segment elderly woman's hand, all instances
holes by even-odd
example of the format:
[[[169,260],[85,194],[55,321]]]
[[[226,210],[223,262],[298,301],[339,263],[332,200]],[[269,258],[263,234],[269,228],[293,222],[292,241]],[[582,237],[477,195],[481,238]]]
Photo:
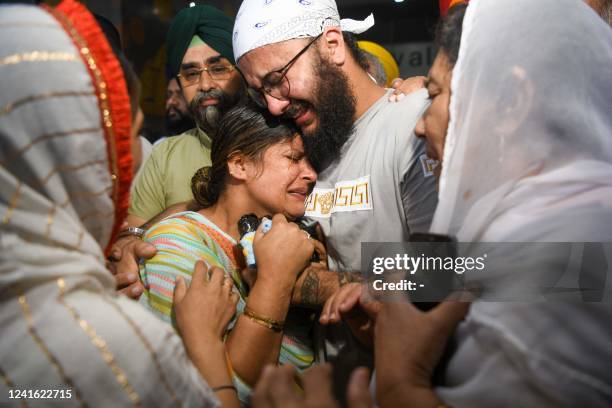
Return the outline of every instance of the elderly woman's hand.
[[[238,407],[239,403],[234,389],[230,388],[233,384],[226,358],[226,352],[222,338],[232,317],[235,313],[238,296],[232,292],[233,283],[230,278],[226,277],[224,271],[216,267],[209,270],[202,261],[197,261],[190,286],[187,288],[184,280],[179,276],[175,286],[173,304],[176,317],[176,321],[189,357],[202,376],[213,390],[218,389],[217,396],[224,407]]]
[[[238,295],[232,292],[233,283],[221,269],[215,267],[208,270],[203,261],[197,261],[189,289],[181,276],[177,278],[174,294],[173,304],[178,328],[188,348],[197,343],[212,340],[221,340],[231,319],[235,312]]]
[[[414,76],[416,77],[411,77],[404,80],[400,78],[395,78],[392,82],[392,86],[395,90],[389,97],[389,102],[398,102],[402,100],[405,96],[412,93],[424,88],[426,81],[426,77],[422,76]]]
[[[367,290],[367,285],[362,283],[350,283],[343,286],[327,300],[320,315],[319,322],[324,325],[340,323],[341,319],[345,321],[351,330],[354,336],[364,345],[368,347],[373,347],[374,337],[374,325],[376,320],[376,316],[381,305],[379,301],[372,299]]]
[[[442,356],[448,340],[458,324],[466,315],[470,304],[466,302],[443,302],[428,312],[422,312],[406,300],[401,301],[387,301],[382,304],[377,315],[375,331],[375,358],[377,393],[377,401],[381,407],[393,407],[417,402],[432,406],[444,405],[431,390],[431,379],[434,369]]]
[[[114,243],[107,261],[107,267],[114,276],[117,290],[121,293],[133,299],[137,300],[145,290],[139,276],[139,267],[138,263],[140,259],[150,259],[155,255],[156,249],[153,245],[143,242],[139,237],[129,235],[119,239]]]

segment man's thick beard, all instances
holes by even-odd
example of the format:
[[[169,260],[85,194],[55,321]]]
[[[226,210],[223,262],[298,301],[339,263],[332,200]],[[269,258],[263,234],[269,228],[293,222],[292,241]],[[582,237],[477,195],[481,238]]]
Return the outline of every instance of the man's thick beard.
[[[338,67],[320,57],[315,73],[319,78],[316,91],[314,96],[315,102],[314,109],[318,120],[317,127],[312,134],[305,134],[302,139],[307,156],[314,169],[318,172],[322,172],[335,161],[340,159],[342,148],[354,130],[355,111],[356,99],[350,87],[348,78]]]
[[[241,91],[238,91],[235,95],[231,95],[219,89],[212,89],[211,91],[205,92],[199,92],[195,95],[190,104],[190,109],[197,126],[204,131],[211,137],[215,135],[221,118],[223,114],[236,105],[241,97]],[[201,106],[201,102],[208,99],[218,99],[217,105]]]

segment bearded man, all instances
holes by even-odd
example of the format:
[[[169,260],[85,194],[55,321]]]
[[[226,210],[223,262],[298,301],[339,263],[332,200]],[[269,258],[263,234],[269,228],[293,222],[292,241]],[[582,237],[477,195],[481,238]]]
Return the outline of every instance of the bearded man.
[[[180,11],[171,24],[167,37],[167,69],[171,79],[176,77],[197,126],[178,136],[166,139],[157,145],[136,180],[130,202],[128,224],[132,226],[139,226],[174,204],[192,200],[190,180],[198,169],[211,164],[210,159],[211,136],[215,133],[220,117],[238,102],[243,92],[242,78],[234,65],[231,38],[231,33],[233,21],[221,11],[211,6],[194,6]]]
[[[316,186],[307,203],[306,215],[317,220],[325,232],[331,269],[338,271],[361,271],[361,242],[391,242],[406,241],[412,231],[427,231],[436,205],[435,183],[430,163],[425,154],[424,143],[414,136],[415,124],[427,105],[427,93],[423,90],[415,92],[395,103],[389,101],[390,92],[372,81],[364,68],[363,57],[351,33],[359,34],[374,25],[373,15],[363,21],[341,20],[334,0],[312,0],[301,2],[263,2],[256,0],[244,0],[237,15],[233,37],[234,56],[250,88],[249,93],[272,113],[290,117],[301,130],[306,151],[311,162],[319,174]]]
[[[187,102],[184,97],[183,92],[176,77],[169,79],[167,87],[166,98],[165,128],[167,137],[181,134],[195,127],[194,121],[191,116]]]

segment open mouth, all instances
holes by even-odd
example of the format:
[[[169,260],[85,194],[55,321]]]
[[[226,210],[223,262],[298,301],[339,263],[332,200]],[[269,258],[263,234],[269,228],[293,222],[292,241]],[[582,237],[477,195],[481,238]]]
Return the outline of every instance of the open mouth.
[[[288,191],[288,195],[289,194],[297,199],[302,200],[300,201],[305,201],[308,196],[309,190],[308,188],[299,188],[297,189],[293,189]]]
[[[299,115],[295,116],[294,119],[295,124],[299,127],[302,128],[310,124],[312,121],[314,117],[314,112],[309,108],[305,108],[299,112]]]
[[[302,127],[308,124],[313,119],[314,115],[314,110],[310,104],[303,102],[293,102],[292,103],[285,112],[285,116],[293,120],[298,127]]]

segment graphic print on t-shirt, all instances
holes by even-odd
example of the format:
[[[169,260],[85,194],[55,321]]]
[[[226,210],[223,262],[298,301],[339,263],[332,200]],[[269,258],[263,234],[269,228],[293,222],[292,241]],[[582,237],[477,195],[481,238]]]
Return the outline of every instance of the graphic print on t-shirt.
[[[439,165],[439,161],[430,158],[425,154],[424,154],[419,157],[421,164],[424,176],[425,177],[429,177],[434,175],[434,171],[437,166]]]
[[[311,217],[328,218],[334,213],[360,211],[369,210],[373,210],[371,191],[370,176],[368,175],[354,180],[344,181],[340,181],[335,184],[334,188],[325,188],[315,187],[313,191],[306,201],[306,211],[305,216]]]

